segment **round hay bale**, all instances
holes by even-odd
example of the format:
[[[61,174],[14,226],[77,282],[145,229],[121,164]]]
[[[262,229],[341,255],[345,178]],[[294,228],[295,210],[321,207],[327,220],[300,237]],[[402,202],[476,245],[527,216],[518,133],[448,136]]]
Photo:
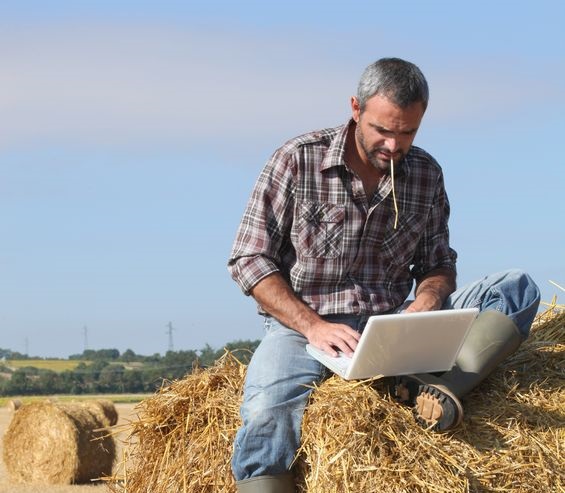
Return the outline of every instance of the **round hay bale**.
[[[108,422],[108,426],[113,426],[117,424],[118,420],[118,413],[114,404],[111,400],[101,399],[95,401],[102,409],[105,416]]]
[[[8,406],[10,410],[15,412],[16,411],[22,406],[22,404],[21,400],[17,399],[13,399],[8,402]]]
[[[75,406],[83,407],[95,414],[104,427],[114,426],[118,420],[118,413],[114,404],[112,401],[104,399],[98,399],[100,400],[83,401],[79,401],[71,403]]]
[[[100,419],[101,411],[95,413],[85,405],[41,402],[25,405],[15,414],[4,436],[3,458],[11,480],[18,483],[66,484],[83,483],[105,476],[111,475],[115,456],[115,439],[104,429],[107,420]]]

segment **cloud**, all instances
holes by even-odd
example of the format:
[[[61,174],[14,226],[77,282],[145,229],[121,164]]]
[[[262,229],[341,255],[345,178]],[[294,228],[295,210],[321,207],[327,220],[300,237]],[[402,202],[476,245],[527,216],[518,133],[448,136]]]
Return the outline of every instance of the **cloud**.
[[[348,99],[354,90],[363,65],[359,61],[363,53],[336,62],[332,57],[332,49],[322,49],[327,41],[299,34],[284,36],[279,32],[265,37],[243,32],[191,30],[168,26],[91,24],[67,24],[36,26],[31,29],[5,29],[0,34],[0,88],[0,149],[56,143],[69,146],[167,147],[186,148],[206,142],[227,148],[243,138],[261,137],[271,132],[290,136],[302,130],[339,123],[349,116]],[[517,71],[504,72],[477,64],[473,66],[434,69],[428,74],[432,87],[432,118],[440,122],[462,117],[479,118],[494,107],[498,111],[507,111],[524,103],[524,94],[529,94],[528,105],[552,97],[563,98],[563,89],[556,83],[524,77]],[[532,100],[532,84],[536,85]]]
[[[63,139],[67,141],[129,143],[154,139],[158,142],[184,144],[212,137],[220,141],[228,140],[250,128],[263,128],[271,122],[285,121],[311,111],[322,116],[332,112],[329,103],[345,85],[343,76],[332,77],[330,84],[315,64],[294,67],[290,61],[281,62],[285,50],[273,43],[266,47],[242,35],[167,30],[163,28],[92,26],[88,29],[59,26],[26,33],[14,31],[0,34],[2,65],[0,69],[0,110],[3,114],[0,124],[0,143],[3,147],[28,142]]]

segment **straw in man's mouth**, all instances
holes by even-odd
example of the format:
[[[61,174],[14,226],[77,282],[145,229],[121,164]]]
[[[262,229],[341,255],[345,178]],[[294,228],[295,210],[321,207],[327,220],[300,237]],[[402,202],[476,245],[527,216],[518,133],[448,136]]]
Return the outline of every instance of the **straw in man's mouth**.
[[[396,197],[395,191],[394,174],[394,161],[392,156],[391,154],[390,161],[391,177],[392,183],[392,187],[393,201],[395,213],[394,229],[397,229],[397,226],[399,214]]]

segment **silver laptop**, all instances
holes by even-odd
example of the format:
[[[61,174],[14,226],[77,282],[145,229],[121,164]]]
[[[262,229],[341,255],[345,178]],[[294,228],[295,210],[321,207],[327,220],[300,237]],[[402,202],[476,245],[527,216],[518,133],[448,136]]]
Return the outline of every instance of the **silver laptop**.
[[[369,318],[352,357],[347,357],[341,352],[336,358],[307,343],[306,349],[310,354],[334,372],[347,380],[443,371],[451,369],[472,323],[479,312],[478,308],[467,308],[445,310],[378,315]]]

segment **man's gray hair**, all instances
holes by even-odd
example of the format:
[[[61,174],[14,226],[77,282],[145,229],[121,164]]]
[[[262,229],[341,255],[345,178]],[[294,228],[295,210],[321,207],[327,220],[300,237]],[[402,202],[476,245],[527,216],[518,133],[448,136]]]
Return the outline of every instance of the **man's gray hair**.
[[[418,67],[414,64],[398,58],[382,58],[367,67],[363,73],[359,82],[357,96],[358,101],[361,111],[364,111],[367,101],[376,94],[385,97],[398,106],[403,108],[420,101],[426,110],[429,98],[429,91],[427,82],[423,74]]]

